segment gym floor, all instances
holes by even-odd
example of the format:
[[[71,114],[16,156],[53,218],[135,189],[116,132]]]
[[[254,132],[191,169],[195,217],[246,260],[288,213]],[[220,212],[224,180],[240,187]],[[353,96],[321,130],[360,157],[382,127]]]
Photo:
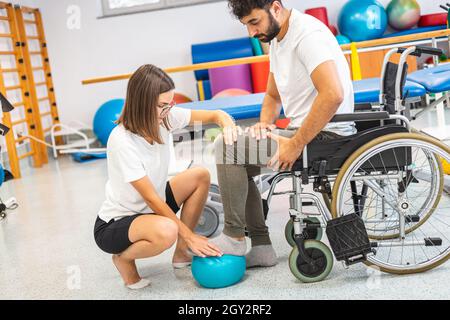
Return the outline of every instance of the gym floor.
[[[291,250],[284,237],[284,227],[288,217],[288,199],[283,196],[276,198],[272,204],[268,221],[274,246],[279,258],[279,264],[273,268],[248,270],[244,281],[233,287],[216,290],[203,289],[194,283],[189,269],[174,271],[171,266],[172,250],[154,258],[138,261],[138,267],[141,275],[151,280],[152,286],[139,291],[131,291],[125,288],[111,261],[111,256],[103,253],[97,247],[93,238],[93,226],[96,214],[104,198],[104,187],[107,177],[107,169],[105,160],[76,165],[69,157],[63,157],[56,161],[52,160],[42,169],[26,169],[22,179],[9,182],[3,185],[0,194],[3,199],[15,195],[20,207],[10,213],[0,224],[0,299],[184,299],[334,299],[448,299],[450,295],[450,262],[426,273],[413,275],[401,276],[379,273],[360,264],[352,266],[347,270],[339,263],[335,262],[334,269],[325,281],[313,284],[304,284],[295,279],[289,269],[287,261]],[[434,113],[429,113],[414,124],[417,128],[433,125]],[[213,183],[216,179],[214,165],[208,165],[212,173]],[[450,123],[450,113],[447,109],[447,123]],[[444,200],[450,202],[450,195]]]

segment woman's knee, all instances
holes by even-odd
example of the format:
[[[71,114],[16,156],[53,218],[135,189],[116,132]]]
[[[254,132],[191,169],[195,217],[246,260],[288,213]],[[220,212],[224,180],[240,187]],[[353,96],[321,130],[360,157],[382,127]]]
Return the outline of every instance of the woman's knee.
[[[176,242],[178,238],[178,234],[179,230],[178,225],[172,220],[168,218],[162,217],[158,224],[156,237],[155,237],[154,241],[160,243],[163,247],[167,249],[173,246]]]
[[[201,184],[210,184],[211,178],[210,172],[205,168],[201,167],[197,167],[197,168],[191,170],[195,170],[196,178],[197,181]]]

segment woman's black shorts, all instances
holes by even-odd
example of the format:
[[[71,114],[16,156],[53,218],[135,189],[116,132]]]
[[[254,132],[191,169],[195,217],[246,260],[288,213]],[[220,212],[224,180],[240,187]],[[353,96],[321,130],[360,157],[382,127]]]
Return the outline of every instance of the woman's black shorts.
[[[132,216],[128,216],[116,221],[112,220],[108,223],[102,220],[98,216],[95,223],[94,232],[95,241],[100,248],[105,252],[111,254],[120,254],[133,244],[129,239],[128,232],[129,234],[129,229],[134,219],[145,214],[137,214]],[[166,184],[166,203],[176,214],[180,209],[176,202],[171,188],[169,183]]]

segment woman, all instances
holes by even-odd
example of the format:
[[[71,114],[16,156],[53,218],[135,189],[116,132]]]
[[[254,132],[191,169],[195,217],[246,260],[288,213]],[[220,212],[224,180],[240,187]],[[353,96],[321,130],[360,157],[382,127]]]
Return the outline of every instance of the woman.
[[[109,178],[106,187],[106,198],[98,214],[94,230],[96,243],[104,251],[113,255],[112,259],[126,286],[131,289],[139,289],[149,285],[149,280],[140,278],[134,260],[157,256],[168,249],[178,240],[172,262],[175,269],[191,265],[192,256],[189,252],[202,257],[222,255],[220,249],[209,242],[206,238],[193,233],[206,201],[209,192],[210,178],[208,171],[202,168],[189,169],[168,181],[169,147],[168,143],[170,131],[181,129],[195,122],[208,123],[215,123],[223,128],[226,144],[233,144],[237,138],[237,128],[232,118],[223,111],[193,111],[175,107],[174,100],[174,82],[163,70],[151,65],[144,65],[135,72],[129,81],[125,106],[117,126],[111,133],[107,147],[108,174]],[[176,215],[182,205],[180,220]]]

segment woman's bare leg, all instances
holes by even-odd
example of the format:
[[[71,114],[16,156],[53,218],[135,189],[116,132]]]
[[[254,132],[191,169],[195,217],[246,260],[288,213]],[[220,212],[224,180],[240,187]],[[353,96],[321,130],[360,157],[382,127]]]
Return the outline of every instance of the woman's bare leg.
[[[138,282],[141,280],[136,267],[135,260],[145,258],[157,256],[174,245],[178,235],[178,226],[171,220],[167,218],[155,215],[142,215],[135,219],[130,226],[129,235],[129,240],[134,243],[119,255],[113,255],[113,262],[123,279],[126,285],[130,285]]]
[[[186,226],[192,230],[194,230],[197,225],[204,208],[208,196],[210,184],[210,174],[205,168],[192,168],[176,176],[169,181],[176,201],[179,206],[183,205],[180,219]],[[191,262],[192,257],[186,253],[188,248],[185,241],[179,237],[173,259],[174,264],[175,263]]]

